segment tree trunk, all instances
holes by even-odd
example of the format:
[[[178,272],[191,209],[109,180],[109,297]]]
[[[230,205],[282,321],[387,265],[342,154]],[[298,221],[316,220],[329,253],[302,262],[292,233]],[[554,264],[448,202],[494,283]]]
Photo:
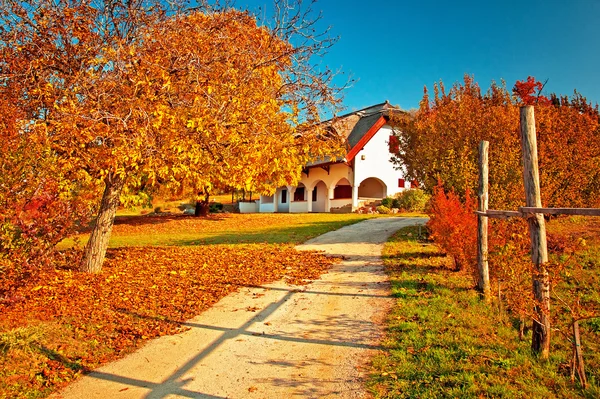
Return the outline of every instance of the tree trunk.
[[[209,199],[209,194],[208,192],[204,194],[204,199],[196,202],[195,210],[195,214],[193,214],[197,217],[201,216],[206,217],[209,213],[210,208]],[[202,195],[202,193],[199,194]]]
[[[105,179],[105,188],[95,225],[90,236],[88,243],[86,244],[84,257],[79,269],[84,272],[100,272],[106,253],[113,225],[117,207],[118,207],[120,194],[124,186],[125,181],[123,177],[112,174]]]

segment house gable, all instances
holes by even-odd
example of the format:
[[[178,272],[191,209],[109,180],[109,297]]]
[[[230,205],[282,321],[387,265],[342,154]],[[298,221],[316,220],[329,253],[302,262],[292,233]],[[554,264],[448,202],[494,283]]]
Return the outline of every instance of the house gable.
[[[350,149],[346,156],[346,161],[350,163],[358,153],[373,137],[377,133],[381,127],[385,125],[387,121],[385,117],[379,114],[377,114],[364,118],[359,121],[348,138]],[[363,129],[367,128],[366,131]]]

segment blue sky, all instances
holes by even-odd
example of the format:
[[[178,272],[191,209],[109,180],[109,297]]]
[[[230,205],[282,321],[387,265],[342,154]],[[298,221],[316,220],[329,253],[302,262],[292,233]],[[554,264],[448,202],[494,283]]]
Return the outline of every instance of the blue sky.
[[[491,81],[505,80],[510,89],[517,80],[525,80],[530,74],[542,82],[549,79],[544,92],[571,95],[575,89],[593,103],[600,102],[600,0],[446,1],[394,1],[320,0],[313,7],[322,12],[321,27],[331,26],[331,35],[339,36],[339,41],[321,62],[334,69],[340,69],[358,81],[345,92],[344,103],[349,112],[387,100],[406,109],[416,108],[423,94],[424,84],[431,90],[433,83],[442,80],[447,88],[467,74],[473,75],[483,90],[487,89]],[[271,2],[267,0],[236,0],[237,7],[256,10],[259,5],[268,9]]]

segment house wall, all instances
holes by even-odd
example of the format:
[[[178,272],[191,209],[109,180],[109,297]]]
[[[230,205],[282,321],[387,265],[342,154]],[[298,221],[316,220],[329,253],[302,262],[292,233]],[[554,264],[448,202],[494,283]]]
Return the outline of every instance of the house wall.
[[[259,200],[256,200],[252,202],[239,202],[239,209],[240,213],[255,213],[259,211]]]
[[[277,201],[277,212],[285,212],[283,213],[289,212],[289,205],[291,200],[290,195],[291,195],[290,191],[287,187],[278,188],[275,197]],[[284,189],[286,192],[286,203],[282,202],[283,194]]]
[[[319,167],[314,167],[309,169],[308,177],[304,172],[302,175],[301,183],[309,190],[313,187],[321,180],[328,187],[335,187],[335,185],[343,179],[346,179],[350,182],[352,182],[353,174],[351,167],[343,163],[338,164],[333,164],[329,166],[329,171]]]
[[[354,175],[354,185],[359,185],[367,179],[372,178],[376,178],[385,184],[385,189],[383,194],[390,196],[410,187],[410,182],[405,182],[404,187],[398,187],[398,179],[405,178],[405,172],[402,170],[396,170],[393,163],[390,161],[391,157],[388,144],[392,129],[389,125],[384,125],[369,141],[362,150],[358,152],[354,159],[355,166]],[[369,186],[366,190],[367,193],[377,193],[375,180],[370,180],[364,183]]]
[[[274,202],[274,196],[265,196],[261,195],[260,199],[259,208],[259,212],[264,213],[272,213],[275,211]]]
[[[307,201],[295,201],[291,203],[290,204],[289,212],[292,213],[304,213],[308,212],[308,205]]]
[[[323,181],[319,181],[314,188],[314,190],[317,190],[317,201],[312,202],[312,212],[325,212],[326,201],[327,191],[327,187]],[[312,201],[312,193],[309,194],[309,199]]]

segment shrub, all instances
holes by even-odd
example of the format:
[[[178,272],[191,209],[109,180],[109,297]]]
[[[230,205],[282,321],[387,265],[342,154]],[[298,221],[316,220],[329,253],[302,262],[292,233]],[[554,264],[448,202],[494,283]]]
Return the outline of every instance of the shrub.
[[[393,206],[393,198],[389,196],[381,200],[381,205],[388,208],[392,208]]]
[[[435,188],[428,212],[430,219],[427,225],[430,232],[430,237],[449,255],[453,257],[456,270],[463,270],[467,268],[477,282],[478,275],[476,262],[477,256],[477,219],[475,213],[475,202],[471,196],[470,189],[466,191],[464,204],[454,191],[445,192],[440,181]]]
[[[376,208],[376,209],[378,213],[383,214],[389,214],[390,212],[390,208],[386,207],[388,206],[381,205]]]
[[[421,189],[410,189],[397,194],[393,202],[393,207],[401,209],[412,212],[421,212],[425,211],[425,209],[431,197]]]
[[[23,279],[33,274],[39,267],[51,263],[55,245],[88,220],[90,208],[86,204],[87,183],[85,177],[72,173],[57,163],[51,150],[35,139],[29,139],[26,133],[15,129],[5,128],[9,125],[0,114],[0,126],[5,125],[0,131],[1,144],[0,149],[0,297],[8,290],[22,283]]]
[[[223,211],[223,204],[219,202],[212,202],[211,204],[210,202],[209,211],[211,213],[218,213]]]

